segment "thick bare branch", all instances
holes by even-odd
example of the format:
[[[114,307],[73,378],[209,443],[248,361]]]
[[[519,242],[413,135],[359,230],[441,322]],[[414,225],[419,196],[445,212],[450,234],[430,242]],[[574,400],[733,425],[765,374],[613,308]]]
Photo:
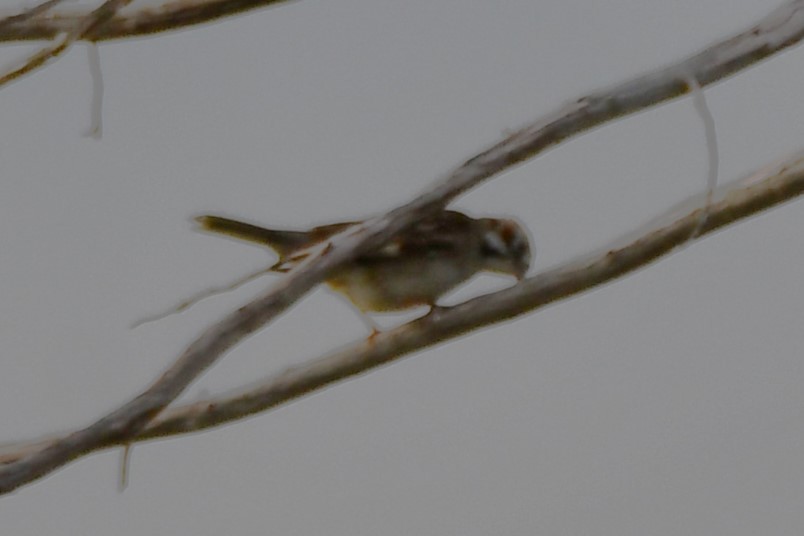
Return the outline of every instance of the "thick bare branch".
[[[306,394],[396,360],[406,355],[487,325],[518,316],[606,283],[640,268],[690,241],[790,200],[804,193],[804,150],[780,165],[771,166],[739,182],[725,186],[716,193],[717,200],[707,207],[702,204],[709,195],[697,195],[683,205],[697,207],[680,217],[676,207],[657,220],[670,223],[649,230],[623,246],[619,242],[600,252],[588,255],[526,280],[513,287],[473,299],[448,309],[444,309],[331,354],[265,379],[255,386],[220,397],[168,409],[155,419],[133,440],[140,441],[195,432],[243,418],[281,405]],[[9,463],[46,447],[58,439],[53,438],[24,444],[8,445],[0,450],[0,463]],[[131,440],[97,444],[95,449],[128,444]],[[707,216],[701,229],[702,215],[706,210]]]
[[[25,22],[29,21],[32,19],[39,17],[52,9],[65,0],[48,0],[20,14],[9,16],[0,20],[0,36],[9,28],[15,25],[19,26],[23,26]]]
[[[100,41],[124,38],[178,29],[207,22],[246,11],[288,2],[290,0],[187,0],[167,3],[157,8],[147,7],[112,18],[100,27],[95,28],[85,34],[83,38],[90,41]],[[44,10],[37,7],[38,11],[31,16],[31,10],[22,14],[10,16],[0,21],[0,41],[10,42],[15,41],[50,40],[63,33],[68,32],[87,16],[87,12],[59,12],[46,17],[40,16]]]
[[[753,215],[791,200],[804,193],[804,150],[781,164],[766,168],[737,183],[725,186],[714,194],[716,199],[711,205],[704,205],[707,195],[697,195],[682,205],[697,207],[677,219],[679,209],[675,208],[656,220],[671,222],[658,228],[653,228],[622,246],[623,238],[601,252],[587,255],[500,291],[479,297],[424,317],[322,358],[317,359],[266,379],[256,387],[214,400],[203,401],[168,410],[154,420],[137,439],[142,440],[194,431],[248,416],[282,404],[332,383],[346,379],[420,350],[485,326],[522,315],[621,277],[673,252],[677,247]]]
[[[360,254],[376,247],[423,216],[441,209],[453,198],[495,174],[534,156],[546,148],[603,123],[683,94],[689,90],[686,80],[693,78],[705,87],[799,41],[804,33],[804,0],[797,0],[776,10],[753,28],[681,62],[583,99],[523,129],[467,162],[442,180],[431,190],[406,205],[338,235],[324,248],[266,293],[205,331],[154,384],[133,400],[86,428],[64,437],[16,462],[0,467],[0,493],[5,493],[38,478],[102,445],[127,442],[134,438],[201,373],[241,340],[268,323],[340,266]],[[420,321],[430,326],[431,344],[447,336],[470,328],[452,324],[457,317],[449,315]],[[488,313],[478,313],[477,319],[492,313],[491,321],[500,321],[528,310],[527,301],[515,301],[506,308],[496,301],[488,303]],[[549,302],[558,299],[567,282],[560,278],[545,295]],[[412,344],[405,331],[392,340],[403,350]],[[596,277],[602,278],[612,267],[603,264],[596,267]],[[628,256],[631,252],[611,252],[612,259]],[[374,341],[375,352],[391,340]],[[357,365],[352,374],[365,370],[366,365]],[[719,221],[710,215],[707,227]]]
[[[56,58],[69,48],[75,42],[81,39],[113,17],[121,9],[133,0],[106,0],[103,4],[82,18],[74,22],[73,26],[67,32],[55,45],[48,47],[33,55],[20,66],[0,76],[0,86],[12,81],[42,66],[49,61]]]

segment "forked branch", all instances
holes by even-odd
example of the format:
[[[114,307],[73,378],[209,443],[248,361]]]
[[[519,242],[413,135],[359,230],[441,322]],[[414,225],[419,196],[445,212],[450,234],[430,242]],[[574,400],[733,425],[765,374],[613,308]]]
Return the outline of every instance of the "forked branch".
[[[433,188],[406,205],[340,234],[266,293],[206,330],[151,387],[139,396],[88,427],[33,449],[0,468],[0,493],[8,492],[100,447],[131,442],[146,433],[153,435],[168,433],[165,422],[180,427],[190,421],[155,421],[157,428],[147,426],[202,372],[240,341],[267,324],[344,263],[381,244],[423,216],[441,209],[452,199],[494,175],[532,157],[551,146],[608,121],[644,109],[688,92],[690,78],[704,87],[798,42],[804,34],[804,0],[797,0],[779,8],[754,27],[678,63],[579,100],[517,132],[472,159],[435,184]],[[348,356],[331,356],[307,369],[291,370],[271,384],[269,397],[259,403],[265,408],[280,403],[283,391],[287,399],[370,368],[395,357],[489,323],[504,320],[569,295],[580,277],[587,287],[604,282],[642,265],[689,239],[701,218],[695,213],[675,224],[642,237],[633,248],[616,249],[561,271],[553,271],[533,278],[512,289],[474,300],[447,312],[423,319],[365,343]],[[787,169],[775,173],[770,180],[731,193],[710,208],[710,213],[700,230],[704,233],[800,194],[802,183],[799,157]],[[203,408],[199,420],[215,413]]]
[[[793,199],[804,192],[804,150],[781,164],[766,168],[741,181],[722,187],[709,207],[701,205],[707,195],[696,196],[684,204],[696,207],[680,217],[676,208],[660,219],[668,223],[650,229],[624,245],[618,242],[595,254],[590,254],[525,280],[513,287],[479,297],[419,319],[346,348],[269,377],[249,388],[236,391],[228,395],[167,409],[150,423],[135,438],[96,444],[95,450],[128,443],[185,434],[217,426],[277,407],[306,394],[396,360],[416,351],[443,342],[484,326],[519,316],[611,281],[669,254],[676,248],[757,213]],[[0,463],[10,463],[45,448],[59,439],[52,438],[23,444],[10,445],[0,449]]]

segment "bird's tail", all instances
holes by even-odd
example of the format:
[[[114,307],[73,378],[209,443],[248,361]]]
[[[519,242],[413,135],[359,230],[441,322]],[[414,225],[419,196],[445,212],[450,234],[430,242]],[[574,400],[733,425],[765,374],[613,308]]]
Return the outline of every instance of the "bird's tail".
[[[309,245],[310,239],[309,234],[301,231],[273,230],[243,222],[213,215],[205,215],[194,218],[202,230],[225,235],[242,240],[269,247],[280,255],[280,265],[288,255]]]

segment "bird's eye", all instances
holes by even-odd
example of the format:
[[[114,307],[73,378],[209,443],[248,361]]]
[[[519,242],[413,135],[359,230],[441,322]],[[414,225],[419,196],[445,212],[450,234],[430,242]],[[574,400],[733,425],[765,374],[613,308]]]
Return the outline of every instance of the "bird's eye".
[[[481,252],[488,257],[498,257],[507,255],[509,251],[509,248],[500,235],[496,232],[489,232],[485,234],[481,247]]]

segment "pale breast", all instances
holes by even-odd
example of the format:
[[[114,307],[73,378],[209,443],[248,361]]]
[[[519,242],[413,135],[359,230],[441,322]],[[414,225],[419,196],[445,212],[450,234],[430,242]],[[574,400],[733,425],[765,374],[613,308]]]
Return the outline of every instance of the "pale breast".
[[[410,261],[398,260],[392,263],[377,264],[369,268],[355,267],[329,280],[329,285],[335,290],[344,294],[359,308],[364,311],[386,311],[401,310],[417,306],[434,304],[438,298],[476,273],[479,268],[471,263],[450,262],[446,263],[433,259],[418,258]]]

